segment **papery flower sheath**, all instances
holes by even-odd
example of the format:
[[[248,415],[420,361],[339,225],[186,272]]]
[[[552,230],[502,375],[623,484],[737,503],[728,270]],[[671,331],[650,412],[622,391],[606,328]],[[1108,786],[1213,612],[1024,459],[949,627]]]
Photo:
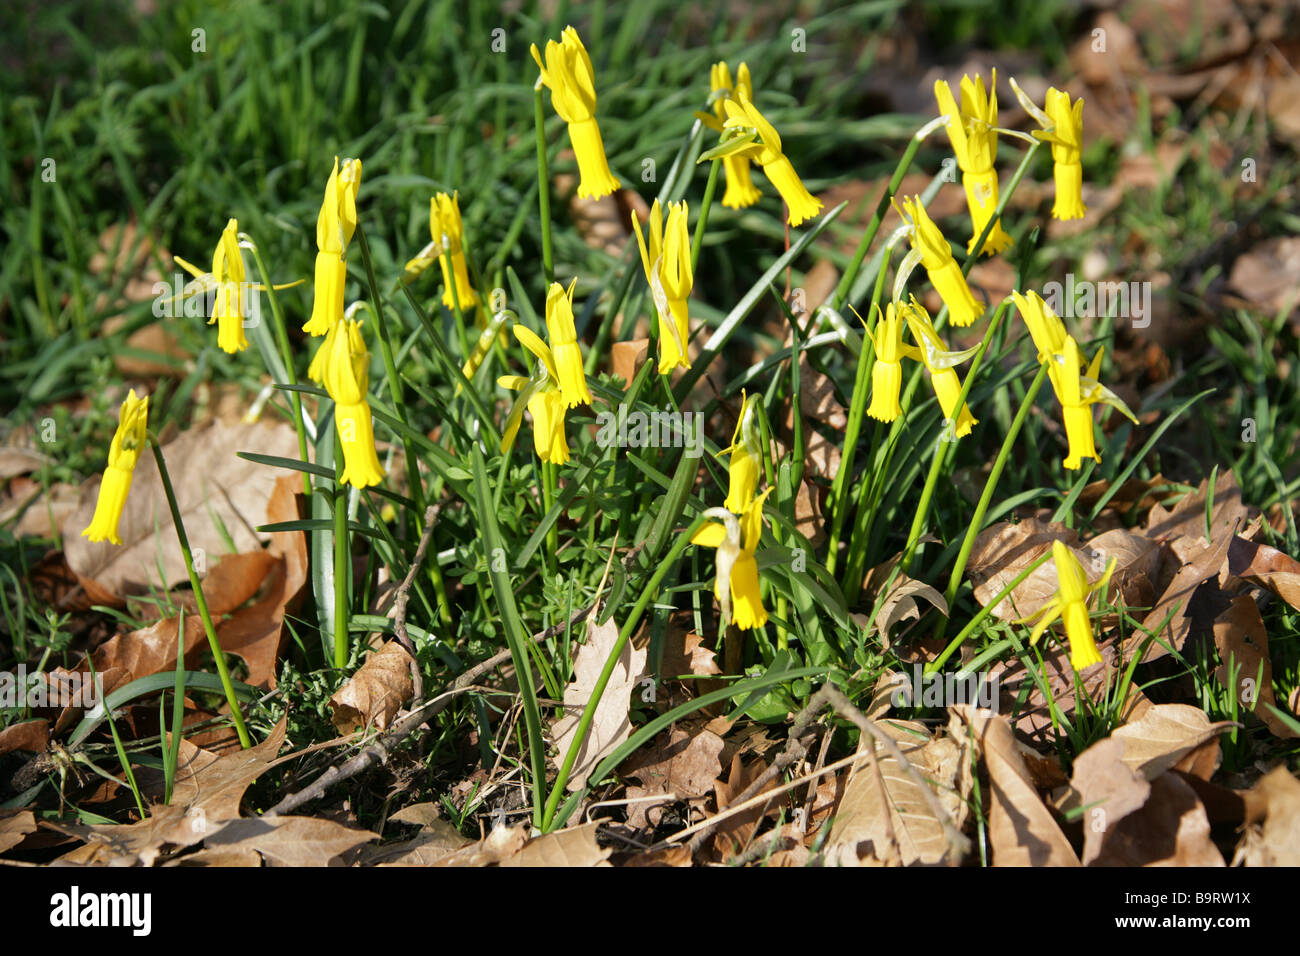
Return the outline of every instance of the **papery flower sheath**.
[[[323,384],[335,404],[334,412],[336,429],[343,449],[345,465],[340,481],[361,488],[380,483],[385,474],[376,454],[371,411],[367,399],[370,359],[361,331],[361,322],[342,317],[330,335],[333,340],[324,360]]]
[[[545,319],[548,339],[557,377],[556,382],[568,408],[591,404],[592,398],[586,382],[582,357],[577,340],[572,302],[576,283],[576,277],[566,291],[558,282],[553,282],[548,290],[545,308]]]
[[[996,69],[987,95],[981,77],[963,76],[960,86],[961,104],[959,109],[947,81],[936,80],[934,89],[940,113],[950,117],[946,127],[958,164],[963,173],[963,184],[972,221],[972,236],[967,247],[968,253],[973,251],[976,241],[998,206],[998,179],[994,165],[997,149],[997,126]],[[985,254],[1000,253],[1012,245],[1013,239],[1004,232],[999,220],[993,226],[981,252]]]
[[[712,65],[710,72],[711,89],[714,94],[726,93],[713,101],[713,115],[698,114],[711,129],[721,133],[726,117],[725,101],[731,96],[742,94],[751,102],[753,98],[753,87],[747,63],[740,63],[734,83],[727,62],[721,61]],[[762,194],[753,184],[751,170],[751,159],[746,155],[727,155],[722,158],[726,186],[722,202],[725,207],[735,209],[746,208],[758,202]]]
[[[788,207],[788,221],[790,226],[797,226],[820,212],[824,204],[809,192],[783,151],[780,137],[776,130],[750,100],[745,90],[737,88],[734,96],[722,101],[728,117],[723,126],[729,128],[753,128],[756,132],[759,141],[733,155],[750,157],[759,164]]]
[[[920,253],[922,265],[932,284],[949,310],[949,318],[954,326],[969,327],[983,312],[983,307],[973,294],[966,279],[952,254],[949,244],[928,214],[918,196],[902,201],[907,218],[911,221],[910,241],[912,249]]]
[[[1020,623],[1038,619],[1031,633],[1030,642],[1035,645],[1049,625],[1059,618],[1063,619],[1069,647],[1071,665],[1075,671],[1081,671],[1103,661],[1094,639],[1087,602],[1092,593],[1100,592],[1104,597],[1109,580],[1116,565],[1116,559],[1111,557],[1102,576],[1096,584],[1089,585],[1087,575],[1081,563],[1070,548],[1058,539],[1052,542],[1053,557],[1058,579],[1058,589],[1047,605]]]
[[[724,502],[724,508],[736,514],[745,513],[753,502],[762,464],[762,442],[761,427],[757,419],[757,403],[762,400],[762,395],[747,396],[742,390],[742,405],[731,445],[720,451],[719,455],[730,454],[728,494]]]
[[[723,509],[710,509],[704,514],[719,519],[703,526],[691,539],[694,544],[717,549],[715,586],[714,591],[722,610],[723,616],[739,629],[746,630],[763,627],[769,617],[762,602],[760,581],[755,555],[763,527],[762,508],[771,488],[756,497],[739,517]]]
[[[544,62],[536,44],[531,45],[530,51],[540,70],[542,83],[551,90],[553,108],[567,125],[580,176],[577,194],[580,198],[600,198],[617,190],[620,184],[609,168],[600,131],[595,118],[596,100],[593,69],[590,58],[576,30],[571,25],[562,32],[561,42],[547,41]]]
[[[109,541],[117,546],[123,543],[117,531],[139,456],[147,441],[148,396],[140,398],[131,390],[119,409],[119,424],[111,441],[107,464],[101,480],[94,513],[90,525],[81,532],[91,542]]]
[[[333,324],[343,318],[345,288],[347,276],[345,253],[357,225],[356,201],[362,174],[360,159],[348,159],[341,164],[336,156],[333,169],[327,183],[317,222],[317,255],[315,265],[313,309],[309,320],[302,329],[313,337],[327,334]]]
[[[659,374],[668,374],[674,367],[690,368],[686,345],[689,339],[689,297],[692,290],[691,239],[688,227],[688,208],[685,201],[670,203],[666,224],[657,198],[651,208],[648,222],[649,240],[648,247],[635,211],[631,216],[644,270],[656,306],[660,345]]]

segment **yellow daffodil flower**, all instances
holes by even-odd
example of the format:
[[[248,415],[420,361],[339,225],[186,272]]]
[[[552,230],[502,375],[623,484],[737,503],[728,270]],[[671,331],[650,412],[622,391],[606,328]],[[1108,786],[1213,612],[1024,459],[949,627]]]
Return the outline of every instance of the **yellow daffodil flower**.
[[[107,464],[102,477],[94,513],[90,524],[81,534],[91,542],[109,541],[117,546],[123,543],[118,533],[118,527],[132,481],[134,468],[147,441],[148,396],[138,398],[132,389],[120,407],[118,425],[110,445]]]
[[[712,65],[710,73],[711,89],[714,94],[721,92],[727,94],[714,100],[713,105],[714,115],[696,114],[712,129],[721,133],[726,117],[725,101],[734,94],[742,93],[747,100],[753,101],[753,87],[747,63],[739,65],[734,83],[727,62],[721,61]],[[726,155],[722,159],[726,185],[722,203],[725,207],[735,209],[746,208],[758,202],[762,193],[753,185],[749,155]]]
[[[621,185],[609,168],[600,131],[595,118],[596,100],[593,69],[590,58],[576,30],[570,25],[563,30],[561,42],[547,41],[545,63],[535,43],[531,46],[530,51],[540,70],[541,82],[551,90],[553,108],[567,125],[580,176],[577,194],[580,198],[599,198],[614,192]]]
[[[942,80],[935,81],[935,93],[940,113],[949,117],[947,131],[959,166],[963,172],[963,184],[972,221],[973,234],[967,248],[971,252],[980,234],[994,213],[998,204],[998,179],[994,165],[997,149],[997,127],[996,69],[986,96],[982,77],[963,76],[960,86],[961,104],[959,109],[947,82]],[[981,252],[985,254],[1000,253],[1012,245],[1013,239],[1003,231],[999,221],[994,224]]]
[[[358,320],[342,318],[328,334],[333,340],[324,360],[323,380],[326,390],[335,403],[334,413],[336,429],[342,446],[345,466],[340,481],[361,488],[380,483],[385,474],[376,453],[371,412],[367,400],[370,360]]]
[[[1053,556],[1058,578],[1058,590],[1049,603],[1033,615],[1019,623],[1039,618],[1031,633],[1030,643],[1035,645],[1049,625],[1059,618],[1063,619],[1070,652],[1071,666],[1078,672],[1103,661],[1094,639],[1087,602],[1093,592],[1101,592],[1104,600],[1106,588],[1117,561],[1112,557],[1108,562],[1104,574],[1096,584],[1089,586],[1086,572],[1073,551],[1060,540],[1054,540],[1052,546]]]
[[[357,225],[356,201],[362,174],[360,159],[347,159],[340,166],[339,159],[335,157],[333,170],[327,182],[317,222],[317,239],[318,253],[316,258],[313,311],[303,330],[313,336],[326,335],[335,323],[343,318],[344,292],[347,276],[345,253]]]
[[[725,509],[737,514],[744,514],[753,502],[762,464],[762,443],[761,426],[757,419],[757,406],[762,397],[759,393],[748,397],[742,390],[742,404],[731,445],[720,451],[719,456],[730,453],[728,494],[724,502]]]
[[[685,201],[670,204],[665,225],[659,200],[655,199],[648,221],[649,235],[648,248],[635,212],[631,216],[644,270],[656,305],[660,343],[659,374],[667,374],[675,367],[690,368],[687,352],[689,333],[688,301],[693,285],[693,275],[691,261],[691,237],[687,226],[688,208]]]
[[[733,155],[750,157],[761,166],[765,174],[787,205],[789,225],[796,226],[819,213],[824,204],[808,191],[789,160],[783,153],[781,140],[776,130],[753,104],[745,90],[738,87],[734,96],[722,101],[727,117],[724,128],[752,128],[757,132],[758,142]]]
[[[498,379],[499,386],[522,393],[512,410],[503,433],[501,449],[505,452],[511,449],[521,423],[525,406],[533,418],[535,451],[543,461],[558,465],[566,463],[570,457],[565,431],[565,418],[567,407],[562,393],[558,386],[558,373],[554,354],[542,339],[524,325],[515,324],[514,331],[517,340],[538,359],[538,367],[532,379],[519,376],[503,376]]]
[[[760,539],[763,525],[762,508],[771,488],[754,498],[739,518],[726,509],[712,508],[704,512],[708,517],[719,519],[703,526],[692,538],[692,543],[717,549],[715,586],[714,591],[722,610],[723,619],[743,630],[765,627],[768,616],[762,601],[758,569],[754,555]]]
[[[1014,290],[1012,296],[1019,312],[1038,350],[1039,363],[1046,361],[1048,357],[1063,352],[1068,337],[1063,323],[1037,292],[1031,290],[1026,295]]]
[[[952,423],[952,435],[964,438],[978,421],[974,418],[965,402],[958,411],[957,402],[963,386],[954,366],[978,352],[978,346],[962,351],[948,351],[934,328],[928,312],[913,296],[910,303],[901,309],[918,348],[919,359],[925,366],[940,406],[947,420]]]
[[[1025,108],[1038,120],[1044,129],[1033,131],[1034,137],[1051,145],[1054,164],[1055,198],[1052,213],[1054,218],[1065,220],[1082,218],[1088,209],[1082,200],[1082,169],[1081,164],[1083,99],[1071,103],[1069,93],[1050,87],[1046,95],[1045,110],[1039,110],[1012,80],[1012,85]]]
[[[874,363],[872,367],[872,388],[870,404],[867,410],[867,415],[881,422],[893,422],[902,413],[900,398],[902,376],[901,361],[904,356],[920,361],[920,350],[903,342],[904,316],[901,309],[891,302],[887,305],[886,313],[877,324],[874,335],[869,328],[865,330],[874,345]]]
[[[469,278],[463,243],[463,225],[457,194],[437,193],[431,200],[430,227],[433,240],[441,249],[443,253],[440,257],[444,282],[443,305],[449,309],[454,308],[458,298],[460,308],[467,313],[479,304],[480,299]],[[449,272],[448,258],[452,267]]]
[[[949,244],[928,214],[918,196],[903,200],[904,210],[912,225],[910,236],[911,248],[920,253],[922,263],[932,284],[949,310],[949,318],[953,325],[968,328],[983,312],[983,307],[973,294],[966,279],[952,254]]]
[[[545,319],[548,339],[556,373],[555,381],[560,389],[567,407],[572,408],[584,404],[591,405],[592,398],[586,382],[581,352],[577,341],[572,303],[576,282],[576,277],[567,291],[557,282],[553,282],[548,290],[545,308]]]

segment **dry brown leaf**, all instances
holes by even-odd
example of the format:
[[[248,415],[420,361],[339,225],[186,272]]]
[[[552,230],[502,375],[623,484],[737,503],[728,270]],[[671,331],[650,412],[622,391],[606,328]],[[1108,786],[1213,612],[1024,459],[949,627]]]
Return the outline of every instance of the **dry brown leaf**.
[[[1181,651],[1191,631],[1190,604],[1198,588],[1210,578],[1216,576],[1226,561],[1230,542],[1235,536],[1230,529],[1221,532],[1213,543],[1199,551],[1178,570],[1151,611],[1147,613],[1143,623],[1144,629],[1155,633],[1156,638],[1150,641],[1141,659],[1145,663],[1161,658],[1169,654],[1169,646]],[[1145,635],[1140,633],[1133,639],[1144,639]]]
[[[574,194],[569,203],[570,213],[575,227],[585,243],[593,248],[603,250],[613,257],[620,257],[631,235],[631,213],[636,212],[644,230],[650,209],[638,192],[630,189],[619,189],[613,194],[596,198],[583,198]],[[556,174],[555,179],[556,191],[563,195],[575,181],[568,174]]]
[[[35,833],[38,829],[34,815],[31,811],[23,810],[12,811],[6,810],[0,810],[0,854],[4,853],[23,842],[29,834]]]
[[[774,804],[758,803],[749,809],[728,817],[720,822],[714,832],[713,851],[723,861],[744,849],[766,813],[775,810]],[[766,768],[766,762],[760,758],[747,764],[742,760],[741,753],[733,755],[726,781],[719,779],[714,783],[714,794],[719,813],[727,809],[745,789],[762,775]],[[760,795],[776,787],[778,783],[773,779],[760,791]]]
[[[1270,546],[1251,542],[1239,536],[1233,536],[1228,551],[1228,569],[1230,574],[1268,588],[1294,608],[1300,609],[1300,563],[1290,556]]]
[[[888,650],[892,630],[901,622],[907,620],[919,621],[922,614],[918,599],[923,600],[939,610],[944,616],[948,614],[947,603],[942,594],[926,583],[909,577],[900,572],[896,577],[875,619],[875,626],[882,639],[884,648]]]
[[[1147,709],[1137,718],[1115,729],[1111,736],[1124,742],[1123,763],[1150,782],[1172,768],[1187,769],[1181,762],[1208,744],[1212,744],[1217,762],[1218,736],[1232,727],[1232,721],[1212,723],[1207,715],[1197,707],[1183,704],[1156,704]]]
[[[650,747],[643,748],[626,761],[621,772],[630,779],[639,781],[641,787],[628,787],[628,799],[671,794],[684,801],[709,794],[722,770],[720,757],[725,743],[720,736],[702,727],[692,729],[682,725],[673,725],[670,730],[659,736]],[[639,828],[648,825],[657,826],[662,815],[663,806],[649,803],[630,803],[628,807],[628,825]]]
[[[37,471],[46,465],[55,463],[48,455],[33,447],[6,445],[0,446],[0,481]]]
[[[1228,285],[1269,317],[1293,311],[1300,300],[1300,292],[1294,278],[1300,274],[1300,238],[1288,236],[1263,240],[1236,259],[1229,276]],[[1289,105],[1294,109],[1300,86],[1293,83],[1289,92]]]
[[[588,734],[578,753],[567,786],[572,791],[585,785],[588,774],[600,760],[626,740],[631,734],[630,707],[632,693],[645,675],[647,650],[634,648],[630,639],[625,645],[597,706]],[[562,761],[576,737],[579,722],[599,677],[618,640],[620,630],[612,618],[603,625],[597,624],[597,613],[595,608],[587,617],[587,640],[574,653],[574,675],[564,693],[565,715],[555,722],[552,728],[558,749],[558,760]]]
[[[511,827],[503,825],[494,827],[482,840],[442,857],[427,865],[443,867],[478,867],[498,864],[519,852],[528,840],[528,828],[522,824]]]
[[[1191,787],[1175,773],[1164,773],[1149,783],[1150,792],[1141,806],[1126,813],[1118,821],[1112,817],[1104,821],[1106,831],[1089,866],[1224,866],[1222,856],[1210,838],[1210,824],[1204,807]]]
[[[416,836],[409,840],[377,847],[367,848],[362,855],[362,865],[407,866],[430,866],[474,842],[461,835],[447,820],[435,819],[426,824]]]
[[[369,653],[363,665],[329,700],[334,726],[344,735],[350,734],[361,728],[372,726],[381,730],[386,728],[403,703],[412,697],[414,690],[410,668],[411,658],[398,641],[391,640]]]
[[[1233,865],[1260,866],[1300,866],[1300,782],[1283,766],[1278,766],[1260,780],[1244,795],[1247,827],[1234,855]]]
[[[239,450],[296,459],[297,441],[294,430],[284,423],[228,426],[215,421],[209,428],[186,432],[163,448],[191,548],[211,566],[229,550],[220,526],[227,530],[238,554],[259,550],[268,536],[255,530],[262,523],[278,478],[277,470],[236,457]],[[148,592],[151,586],[166,589],[188,579],[153,456],[147,453],[140,458],[119,527],[123,545],[88,542],[80,533],[91,521],[100,478],[92,477],[83,484],[81,505],[63,527],[67,564],[78,576],[114,596]],[[157,581],[157,567],[161,561],[164,581]]]
[[[631,383],[648,357],[649,339],[638,339],[634,340],[616,342],[611,347],[612,371],[614,375],[621,377],[627,383]]]
[[[238,818],[240,803],[247,787],[259,776],[276,762],[276,757],[285,739],[287,719],[283,717],[265,740],[251,748],[219,757],[196,747],[187,740],[182,740],[171,806],[179,807],[195,816],[201,815],[209,822]]]
[[[1125,481],[1109,499],[1106,507],[1125,514],[1132,510],[1143,511],[1149,510],[1152,506],[1181,494],[1176,488],[1169,487],[1170,481],[1159,474],[1149,479],[1131,478]],[[1102,495],[1110,490],[1112,483],[1105,478],[1090,483],[1083,488],[1078,499],[1078,508],[1089,509],[1099,501]]]
[[[1224,687],[1235,691],[1236,695],[1269,729],[1277,738],[1288,739],[1300,736],[1270,709],[1278,704],[1272,686],[1273,676],[1267,632],[1257,604],[1252,597],[1244,595],[1234,599],[1230,605],[1214,622],[1214,639],[1221,663],[1216,670],[1216,677]]]
[[[689,846],[678,844],[657,851],[634,854],[621,861],[621,865],[632,867],[667,867],[682,868],[691,867],[693,862]]]
[[[402,808],[388,817],[388,821],[425,827],[433,827],[445,822],[442,817],[443,811],[441,804],[434,802],[421,802]]]
[[[1125,743],[1121,738],[1109,737],[1092,745],[1075,759],[1070,785],[1073,799],[1066,805],[1083,809],[1084,846],[1082,860],[1084,865],[1092,865],[1104,853],[1110,854],[1106,846],[1107,841],[1124,839],[1118,823],[1126,816],[1138,810],[1145,804],[1151,793],[1151,784],[1123,761]]]
[[[204,840],[206,849],[242,854],[255,850],[269,866],[319,866],[342,865],[339,857],[362,844],[378,838],[374,832],[346,827],[330,820],[303,816],[279,816],[267,818],[247,818],[228,821]]]
[[[1017,747],[1014,734],[1007,720],[988,711],[963,705],[951,708],[970,727],[988,772],[991,791],[988,835],[995,866],[1079,866],[1079,860],[1052,814],[1039,797],[1031,776]]]
[[[982,531],[974,541],[966,572],[974,585],[974,595],[981,605],[986,605],[1026,568],[1051,549],[1053,541],[1060,540],[1073,549],[1080,545],[1077,533],[1063,524],[1038,521],[1035,517],[1018,522],[999,522]],[[1031,615],[1051,600],[1058,586],[1054,564],[1050,559],[1031,574],[994,608],[992,614],[1002,620],[1015,619]],[[1086,571],[1091,562],[1084,565]]]
[[[609,866],[607,859],[612,851],[597,844],[596,833],[602,821],[595,821],[587,824],[543,834],[528,841],[518,853],[502,860],[499,865],[503,867],[582,867]]]
[[[1006,705],[1009,712],[1027,684],[1029,688],[1023,702],[1016,706],[1015,728],[1039,749],[1049,750],[1059,732],[1053,725],[1052,706],[1067,714],[1072,713],[1077,706],[1076,672],[1071,664],[1068,646],[1063,639],[1058,642],[1040,645],[1042,658],[1041,676],[1046,680],[1051,697],[1045,696],[1037,680],[1019,658],[996,662],[989,669],[988,680],[997,679],[1002,703]],[[1096,701],[1112,679],[1117,658],[1117,638],[1101,639],[1096,645],[1103,662],[1077,673],[1087,698]],[[1140,692],[1131,686],[1129,708],[1135,707],[1142,698]]]
[[[1205,513],[1209,495],[1208,478],[1203,480],[1197,490],[1184,496],[1170,511],[1159,504],[1154,505],[1149,513],[1144,533],[1154,540],[1170,541],[1178,537],[1187,537],[1205,543],[1206,523]],[[1250,519],[1250,512],[1242,503],[1241,491],[1231,470],[1219,474],[1213,492],[1213,503],[1209,524],[1212,538],[1217,541],[1222,531],[1232,530],[1239,524],[1244,524]]]
[[[16,751],[44,753],[48,748],[50,738],[49,721],[45,719],[36,719],[13,724],[0,730],[0,755]]]
[[[693,620],[690,614],[672,617],[667,631],[659,669],[661,675],[668,677],[691,675],[719,675],[723,672],[716,661],[716,652],[704,646],[703,636],[688,629]]]
[[[826,541],[825,520],[822,505],[823,488],[809,480],[803,479],[797,488],[794,505],[795,527],[798,532],[805,537],[815,549]]]

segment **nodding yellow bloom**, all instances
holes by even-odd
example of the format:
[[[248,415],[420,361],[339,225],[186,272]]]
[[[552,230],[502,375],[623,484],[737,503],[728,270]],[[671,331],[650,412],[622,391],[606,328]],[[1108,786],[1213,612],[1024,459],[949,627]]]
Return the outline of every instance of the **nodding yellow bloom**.
[[[745,513],[753,502],[762,464],[762,444],[761,427],[757,419],[757,406],[762,397],[759,393],[748,397],[742,390],[742,405],[731,445],[720,451],[719,455],[730,454],[728,494],[724,502],[725,509],[737,514]]]
[[[871,338],[874,348],[874,363],[872,367],[872,384],[871,401],[866,413],[871,417],[882,422],[893,422],[902,413],[900,398],[902,376],[901,361],[904,356],[920,361],[920,350],[903,342],[905,319],[901,309],[892,302],[887,305],[886,312],[877,324],[874,335],[868,328],[865,333]]]
[[[479,304],[480,299],[470,280],[463,245],[463,223],[459,206],[458,192],[451,195],[440,193],[431,198],[430,227],[433,242],[441,248],[443,254],[439,256],[444,280],[443,305],[449,309],[455,308],[457,299],[462,310],[468,312]]]
[[[670,203],[666,224],[663,217],[660,202],[656,199],[651,209],[648,222],[649,234],[648,248],[635,212],[631,216],[644,270],[656,305],[660,343],[659,374],[667,374],[675,367],[688,368],[689,312],[688,301],[693,285],[691,258],[691,239],[688,227],[688,207],[685,201]]]
[[[118,425],[110,445],[107,464],[102,477],[94,513],[90,524],[81,534],[91,542],[101,542],[107,540],[116,545],[123,543],[118,533],[118,527],[132,481],[134,469],[147,440],[148,395],[140,399],[132,389],[120,407]]]
[[[566,404],[558,384],[558,373],[554,354],[542,339],[525,326],[517,324],[513,327],[517,340],[538,359],[538,368],[532,379],[519,376],[501,376],[497,383],[505,388],[521,392],[504,429],[501,448],[504,453],[512,446],[521,423],[525,406],[533,418],[535,452],[543,461],[558,465],[566,463],[570,457],[565,431]]]
[[[765,626],[768,616],[762,601],[758,570],[754,555],[760,539],[763,525],[762,508],[771,488],[754,498],[739,518],[725,509],[708,509],[705,514],[720,520],[704,525],[693,537],[692,543],[717,549],[715,593],[722,610],[723,618],[740,629],[747,630]]]
[[[1071,666],[1078,672],[1103,661],[1094,639],[1087,603],[1092,592],[1100,591],[1104,597],[1107,585],[1116,564],[1115,558],[1111,558],[1100,580],[1090,587],[1084,568],[1069,547],[1059,540],[1052,543],[1053,557],[1059,582],[1057,592],[1046,606],[1020,623],[1039,618],[1032,631],[1030,640],[1032,645],[1038,641],[1047,627],[1059,618],[1063,619],[1070,652]]]
[[[728,65],[724,60],[712,65],[710,75],[712,93],[723,91],[729,96],[717,98],[713,103],[714,117],[699,114],[711,129],[720,132],[726,119],[725,101],[730,95],[742,93],[747,100],[753,101],[753,87],[748,66],[745,62],[739,66],[734,84]],[[726,207],[734,209],[746,208],[758,202],[762,194],[753,184],[750,165],[752,160],[746,155],[732,154],[722,158],[726,187],[722,203]]]
[[[582,358],[577,341],[572,303],[576,282],[575,277],[567,291],[557,282],[553,282],[548,290],[545,308],[545,318],[547,333],[556,373],[555,380],[562,394],[567,407],[572,408],[584,404],[591,405],[592,398],[586,382]]]
[[[542,83],[551,90],[553,109],[566,122],[581,178],[576,194],[581,198],[600,198],[617,190],[621,184],[610,171],[599,128],[595,119],[596,99],[593,69],[590,58],[576,30],[571,25],[563,30],[561,42],[547,41],[545,64],[536,44],[531,45],[530,51],[540,70]]]
[[[1037,348],[1039,362],[1045,362],[1049,356],[1062,352],[1068,337],[1063,323],[1037,292],[1031,290],[1026,295],[1014,290],[1012,296]]]
[[[1089,457],[1099,462],[1100,456],[1095,447],[1093,418],[1090,405],[1101,403],[1115,407],[1136,424],[1138,420],[1120,398],[1096,380],[1105,350],[1099,350],[1084,374],[1082,370],[1083,352],[1073,337],[1066,335],[1063,347],[1048,358],[1048,374],[1062,407],[1068,442],[1068,455],[1064,462],[1066,468],[1076,470],[1081,467],[1082,458]]]
[[[371,412],[367,400],[370,359],[358,321],[344,318],[328,334],[333,340],[324,361],[323,379],[326,390],[335,403],[334,414],[336,427],[343,450],[345,466],[340,481],[361,488],[380,483],[385,474],[376,453]]]
[[[1051,145],[1054,164],[1055,198],[1052,213],[1054,218],[1065,220],[1082,218],[1087,210],[1081,195],[1082,179],[1081,155],[1082,145],[1082,112],[1084,103],[1081,97],[1072,104],[1068,92],[1049,87],[1046,97],[1046,115],[1051,125],[1043,130],[1033,131],[1035,137]]]
[[[967,248],[971,253],[980,234],[994,213],[998,203],[998,180],[994,164],[997,148],[997,126],[996,69],[986,96],[982,77],[963,76],[960,86],[961,104],[959,109],[947,82],[942,80],[935,81],[935,93],[940,113],[949,116],[947,130],[958,164],[963,172],[963,184],[972,221],[973,234]],[[1013,244],[1012,238],[1004,232],[999,221],[995,223],[981,251],[985,254],[1000,253]]]
[[[327,183],[317,222],[317,255],[315,265],[313,311],[303,330],[313,336],[326,335],[335,322],[343,319],[344,295],[347,275],[345,253],[357,225],[356,201],[362,174],[360,159],[347,159],[341,165],[336,155],[333,169]]]
[[[927,310],[912,296],[910,303],[902,308],[907,324],[918,346],[919,359],[925,366],[938,401],[946,419],[952,423],[952,435],[963,438],[979,420],[974,419],[966,402],[957,410],[957,402],[963,386],[954,366],[978,352],[978,346],[962,351],[948,351],[934,328]]]
[[[912,224],[910,235],[911,248],[921,254],[921,262],[932,284],[949,310],[949,317],[953,325],[967,328],[984,312],[983,307],[973,294],[966,279],[954,258],[948,243],[921,203],[919,196],[903,200],[904,211]]]
[[[759,164],[788,207],[788,221],[790,226],[796,226],[819,213],[824,204],[808,191],[788,158],[784,155],[779,134],[750,100],[749,95],[744,89],[737,87],[734,96],[722,101],[728,117],[723,126],[730,128],[754,128],[760,141],[733,155],[749,157]]]

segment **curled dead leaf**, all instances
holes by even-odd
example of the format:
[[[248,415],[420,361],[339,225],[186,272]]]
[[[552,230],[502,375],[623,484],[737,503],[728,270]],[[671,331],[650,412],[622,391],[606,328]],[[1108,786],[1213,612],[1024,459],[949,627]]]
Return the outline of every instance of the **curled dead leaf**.
[[[398,641],[392,639],[368,654],[363,665],[329,700],[334,726],[343,734],[350,734],[362,728],[372,726],[381,730],[387,727],[404,702],[410,699],[414,692],[410,668],[411,658]]]

